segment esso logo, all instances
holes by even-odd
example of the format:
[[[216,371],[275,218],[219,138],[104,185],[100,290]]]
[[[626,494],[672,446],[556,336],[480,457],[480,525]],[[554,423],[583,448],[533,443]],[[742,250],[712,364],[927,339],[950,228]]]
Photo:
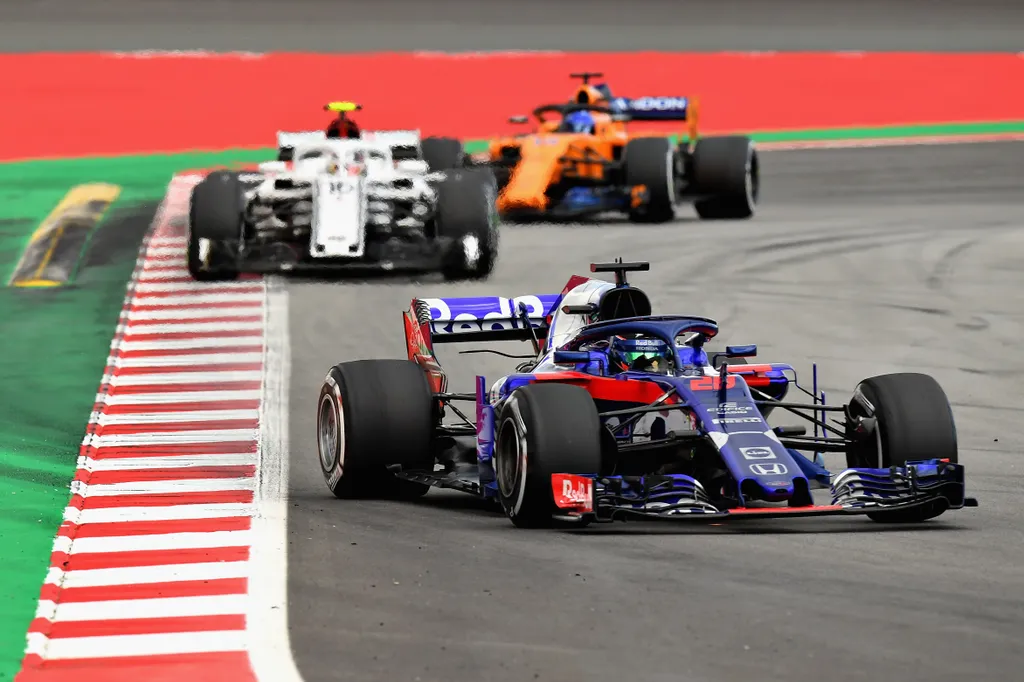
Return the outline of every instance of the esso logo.
[[[638,111],[674,111],[686,109],[688,102],[686,97],[644,97],[632,101],[630,107],[631,108]]]

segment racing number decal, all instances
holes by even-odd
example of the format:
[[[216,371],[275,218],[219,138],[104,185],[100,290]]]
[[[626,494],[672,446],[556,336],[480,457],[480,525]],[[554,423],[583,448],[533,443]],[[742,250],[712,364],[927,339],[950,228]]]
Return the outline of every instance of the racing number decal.
[[[691,390],[697,391],[710,390],[721,390],[721,377],[717,376],[706,376],[691,380],[690,385]],[[726,388],[730,389],[734,387],[736,383],[736,377],[731,375],[726,378]]]
[[[352,187],[351,185],[340,181],[329,181],[329,192],[332,194],[341,194],[346,192],[351,191]]]

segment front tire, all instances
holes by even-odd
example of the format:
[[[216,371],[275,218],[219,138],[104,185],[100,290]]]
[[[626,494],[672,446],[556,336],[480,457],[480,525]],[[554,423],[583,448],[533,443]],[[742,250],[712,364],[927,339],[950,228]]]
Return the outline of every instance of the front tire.
[[[556,511],[550,476],[555,473],[582,474],[598,474],[601,467],[601,424],[595,404],[587,391],[579,386],[553,383],[534,383],[515,390],[501,407],[495,421],[496,427],[494,462],[502,508],[514,525],[521,528],[539,528],[552,526]]]
[[[236,279],[239,273],[235,260],[242,231],[244,196],[242,185],[237,174],[229,171],[215,171],[194,187],[191,194],[187,243],[187,268],[196,281],[223,281]]]
[[[432,471],[434,462],[431,446],[434,426],[434,413],[432,392],[425,374],[417,364],[406,360],[361,360],[339,364],[331,368],[322,386],[317,405],[317,444],[322,473],[329,489],[338,498],[385,496],[415,497],[426,493],[430,486],[397,479],[387,468],[399,464],[403,469]]]
[[[852,468],[883,468],[904,466],[908,461],[935,459],[947,459],[952,463],[958,462],[958,448],[956,428],[950,404],[944,391],[933,377],[917,373],[896,373],[869,378],[859,383],[858,390],[874,408],[876,420],[875,431],[873,435],[851,447],[847,454],[847,465]],[[916,522],[939,516],[946,508],[940,505],[897,512],[883,512],[868,514],[872,520],[890,522]],[[855,416],[865,416],[866,410],[855,398],[851,403],[851,413]]]

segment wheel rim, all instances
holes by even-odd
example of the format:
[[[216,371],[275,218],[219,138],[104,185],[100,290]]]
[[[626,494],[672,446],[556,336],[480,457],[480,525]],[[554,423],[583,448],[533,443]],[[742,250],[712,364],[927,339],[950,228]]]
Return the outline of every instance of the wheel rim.
[[[759,176],[758,159],[752,146],[748,151],[745,178],[745,189],[748,206],[752,208],[757,204],[759,192]]]
[[[515,427],[514,421],[510,418],[506,418],[501,424],[496,450],[498,455],[496,465],[496,476],[501,494],[506,497],[511,497],[515,494],[517,481],[520,473],[522,453],[519,436]]]
[[[469,234],[463,238],[462,243],[463,257],[466,271],[471,272],[475,272],[479,265],[482,255],[481,244],[479,238],[474,234]]]
[[[324,471],[331,471],[338,463],[340,459],[340,453],[343,446],[343,418],[330,395],[324,395],[321,400],[318,416],[318,446],[319,454]]]

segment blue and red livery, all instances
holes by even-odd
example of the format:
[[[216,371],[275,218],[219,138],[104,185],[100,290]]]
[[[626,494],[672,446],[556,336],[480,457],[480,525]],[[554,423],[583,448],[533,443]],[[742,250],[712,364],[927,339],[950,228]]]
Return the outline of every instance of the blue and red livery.
[[[956,432],[948,399],[934,378],[919,374],[889,374],[863,380],[845,405],[827,406],[817,388],[817,369],[811,391],[798,384],[794,367],[784,363],[746,364],[757,346],[730,346],[710,354],[705,345],[720,333],[715,320],[692,315],[654,315],[647,295],[626,281],[626,272],[649,270],[648,263],[592,263],[591,272],[615,272],[615,283],[573,275],[560,294],[517,297],[417,298],[403,315],[409,360],[376,360],[337,364],[326,379],[317,411],[322,469],[331,491],[342,497],[387,491],[420,496],[431,486],[456,489],[498,502],[516,526],[533,527],[631,518],[683,519],[864,514],[877,521],[922,521],[978,502],[966,496],[963,466],[958,463]],[[451,393],[434,344],[511,340],[531,342],[533,350],[515,370],[490,384],[480,375],[473,393]],[[823,453],[846,453],[847,468],[835,474],[823,467]],[[782,414],[799,417],[814,428],[810,436],[805,425],[769,425],[768,418]],[[460,401],[475,404],[475,419],[456,407]],[[801,404],[786,399],[794,389],[811,399]],[[828,490],[827,499],[815,500],[815,489]]]

